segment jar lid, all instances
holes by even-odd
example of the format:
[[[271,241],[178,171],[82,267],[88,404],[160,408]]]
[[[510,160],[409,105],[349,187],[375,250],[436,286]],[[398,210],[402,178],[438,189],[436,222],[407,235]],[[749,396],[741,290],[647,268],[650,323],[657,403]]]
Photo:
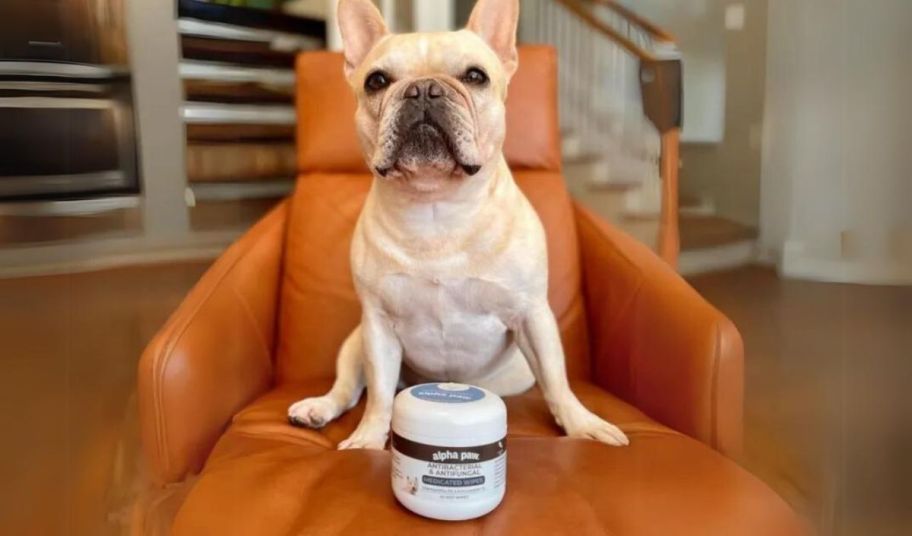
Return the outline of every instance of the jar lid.
[[[506,435],[506,406],[499,396],[482,388],[456,383],[429,383],[410,387],[400,392],[395,398],[392,421],[393,432],[417,440],[423,438],[445,440],[452,446],[465,442],[467,447],[473,443],[498,441]]]

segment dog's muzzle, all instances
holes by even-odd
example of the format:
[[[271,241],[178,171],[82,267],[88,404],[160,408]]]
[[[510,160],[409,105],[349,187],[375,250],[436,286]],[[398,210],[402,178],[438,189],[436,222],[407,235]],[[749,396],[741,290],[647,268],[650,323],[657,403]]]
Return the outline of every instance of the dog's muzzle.
[[[440,82],[432,78],[419,80],[410,83],[401,94],[401,102],[395,124],[396,141],[394,152],[386,161],[386,165],[377,166],[376,170],[379,175],[385,176],[401,161],[431,165],[441,165],[445,162],[454,163],[468,175],[475,175],[482,167],[464,157],[464,152],[459,146],[458,139],[466,137],[466,133],[460,132],[462,123],[456,115],[455,106],[448,94],[452,89],[448,89]]]

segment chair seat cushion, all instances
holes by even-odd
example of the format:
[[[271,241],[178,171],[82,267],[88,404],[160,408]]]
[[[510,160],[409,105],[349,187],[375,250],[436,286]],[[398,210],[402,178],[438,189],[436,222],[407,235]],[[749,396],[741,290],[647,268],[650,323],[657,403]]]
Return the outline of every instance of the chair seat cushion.
[[[803,531],[786,504],[765,485],[731,461],[698,442],[650,420],[646,415],[589,383],[574,383],[573,389],[588,408],[619,425],[631,437],[631,446],[616,449],[593,441],[561,437],[538,390],[507,399],[509,421],[507,494],[500,508],[478,520],[454,523],[428,520],[407,511],[396,502],[390,487],[389,451],[337,451],[334,446],[356,427],[364,403],[321,431],[302,430],[286,424],[286,409],[293,400],[325,392],[330,383],[317,381],[275,389],[240,412],[211,455],[203,471],[177,516],[174,534],[405,534],[429,529],[439,534],[577,534],[684,535],[799,534]]]

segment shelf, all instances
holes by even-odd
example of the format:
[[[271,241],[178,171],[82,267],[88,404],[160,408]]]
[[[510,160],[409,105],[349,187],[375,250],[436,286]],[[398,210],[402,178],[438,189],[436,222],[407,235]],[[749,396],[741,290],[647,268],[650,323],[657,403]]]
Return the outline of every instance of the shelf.
[[[300,17],[289,15],[279,12],[260,9],[229,6],[194,0],[178,0],[178,13],[180,18],[191,18],[205,21],[221,23],[239,26],[314,37],[326,41],[326,24],[324,20]]]
[[[211,202],[200,201],[196,206],[188,209],[191,229],[195,232],[219,233],[245,231],[258,221],[281,201],[275,198],[270,199],[245,199]]]
[[[218,143],[257,143],[294,142],[295,136],[295,125],[273,125],[227,124],[223,123],[210,125],[204,124],[186,124],[187,141],[192,144],[217,142]]]
[[[292,51],[279,50],[271,43],[213,38],[184,35],[181,39],[182,56],[186,59],[210,62],[225,63],[286,69],[293,69],[298,50]]]
[[[281,178],[276,180],[243,182],[207,183],[193,183],[188,187],[192,192],[192,197],[195,202],[222,202],[249,199],[278,199],[286,196],[293,191],[295,183],[294,178]]]
[[[243,66],[232,64],[191,60],[183,60],[179,65],[179,74],[182,79],[240,83],[247,82],[259,83],[272,86],[285,87],[293,87],[295,83],[295,75],[294,70]]]
[[[193,102],[231,103],[240,104],[272,104],[293,105],[295,101],[294,88],[269,86],[250,82],[216,82],[194,79],[184,79],[183,85],[185,100]],[[0,92],[4,87],[0,82]]]
[[[184,104],[181,109],[181,116],[185,123],[190,124],[246,124],[279,125],[294,125],[296,121],[296,114],[294,106],[262,105],[245,105],[190,102]]]
[[[274,50],[289,52],[323,47],[324,42],[316,38],[266,30],[248,28],[227,24],[201,21],[183,18],[178,20],[178,31],[180,35],[188,37],[198,37],[236,41],[245,41],[255,43],[268,43]]]

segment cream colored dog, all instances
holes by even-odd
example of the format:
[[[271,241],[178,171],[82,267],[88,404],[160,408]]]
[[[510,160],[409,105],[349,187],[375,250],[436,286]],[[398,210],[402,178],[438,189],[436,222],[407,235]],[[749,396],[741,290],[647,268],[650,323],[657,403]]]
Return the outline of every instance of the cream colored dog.
[[[368,402],[360,425],[338,448],[384,448],[389,432],[393,399],[399,382],[452,381],[478,385],[504,396],[522,393],[538,381],[552,414],[568,435],[624,446],[628,441],[622,431],[587,410],[569,388],[558,327],[547,300],[547,253],[544,231],[537,214],[515,183],[502,154],[507,86],[517,67],[516,34],[519,0],[479,0],[464,31],[442,33],[390,35],[379,12],[369,0],[340,0],[338,15],[345,51],[345,73],[359,101],[356,119],[361,145],[376,177],[354,233],[351,255],[355,286],[363,308],[362,321],[339,350],[336,381],[327,395],[298,402],[288,409],[292,423],[319,429],[357,403],[366,384]]]

